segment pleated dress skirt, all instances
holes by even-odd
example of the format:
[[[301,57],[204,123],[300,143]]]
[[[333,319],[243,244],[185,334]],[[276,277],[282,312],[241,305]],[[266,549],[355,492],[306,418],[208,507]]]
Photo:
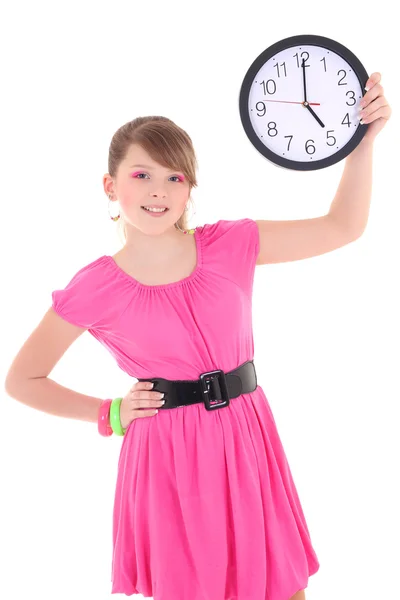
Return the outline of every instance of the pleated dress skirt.
[[[119,460],[113,519],[113,544],[112,593],[139,594],[159,600],[287,600],[298,591],[307,587],[309,578],[319,567],[298,495],[269,404],[262,389],[259,385],[255,391],[230,400],[229,406],[208,412],[202,403],[161,411],[154,416],[134,420],[125,434]]]

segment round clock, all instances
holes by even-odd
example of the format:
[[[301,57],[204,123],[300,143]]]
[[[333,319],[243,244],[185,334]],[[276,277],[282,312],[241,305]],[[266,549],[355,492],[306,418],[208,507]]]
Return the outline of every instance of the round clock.
[[[331,39],[315,35],[298,35],[281,40],[269,47],[258,56],[247,71],[241,86],[239,101],[240,116],[245,131],[252,144],[265,158],[281,167],[298,170],[314,170],[324,168],[337,163],[353,151],[363,138],[368,126],[360,123],[358,116],[359,103],[365,93],[365,85],[368,79],[368,73],[357,57],[343,45]]]

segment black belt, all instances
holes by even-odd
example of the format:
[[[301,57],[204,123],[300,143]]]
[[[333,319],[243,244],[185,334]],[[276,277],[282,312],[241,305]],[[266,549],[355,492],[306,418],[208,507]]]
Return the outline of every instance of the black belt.
[[[257,378],[253,360],[250,360],[233,370],[226,373],[222,370],[218,370],[202,373],[198,380],[168,380],[164,378],[139,378],[138,381],[149,381],[154,383],[152,390],[164,393],[165,404],[157,408],[168,409],[203,402],[207,410],[212,410],[228,406],[231,398],[235,398],[242,394],[254,391],[257,387]]]

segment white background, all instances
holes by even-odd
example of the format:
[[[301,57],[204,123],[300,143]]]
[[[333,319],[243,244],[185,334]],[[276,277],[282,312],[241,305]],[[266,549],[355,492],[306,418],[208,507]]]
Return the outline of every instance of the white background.
[[[322,4],[255,2],[113,2],[12,2],[1,10],[1,166],[2,180],[1,259],[1,374],[4,380],[11,361],[51,304],[51,290],[63,287],[80,267],[121,247],[102,186],[111,137],[122,124],[138,116],[161,115],[171,118],[191,135],[199,161],[199,188],[192,193],[196,208],[191,227],[224,219],[301,219],[325,215],[338,187],[345,162],[312,173],[283,170],[264,159],[249,142],[240,122],[238,103],[240,86],[250,64],[265,48],[285,37],[309,33],[333,38],[353,51],[370,74],[378,70],[394,115],[375,142],[372,203],[367,230],[359,240],[337,251],[304,261],[256,267],[254,290],[255,363],[259,379],[272,408],[289,461],[321,567],[309,581],[307,600],[399,598],[399,399],[399,187],[398,50],[394,5],[336,2],[327,13]],[[5,599],[102,600],[110,597],[112,504],[121,437],[101,438],[94,424],[53,417],[16,402],[3,391],[1,410],[1,559],[0,596]],[[105,398],[123,395],[134,382],[122,372],[102,346],[87,333],[75,342],[50,375],[55,381],[82,393]]]

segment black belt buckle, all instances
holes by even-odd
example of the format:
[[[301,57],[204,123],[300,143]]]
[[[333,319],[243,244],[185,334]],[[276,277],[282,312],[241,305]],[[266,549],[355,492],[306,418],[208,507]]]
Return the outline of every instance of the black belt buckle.
[[[227,385],[224,371],[220,370],[214,370],[216,371],[207,372],[200,375],[201,389],[202,387],[204,401],[206,409],[210,411],[216,409],[224,407],[229,405],[229,398]],[[211,382],[214,378],[218,378],[221,391],[222,395],[222,399],[216,399],[210,398],[210,386]]]

